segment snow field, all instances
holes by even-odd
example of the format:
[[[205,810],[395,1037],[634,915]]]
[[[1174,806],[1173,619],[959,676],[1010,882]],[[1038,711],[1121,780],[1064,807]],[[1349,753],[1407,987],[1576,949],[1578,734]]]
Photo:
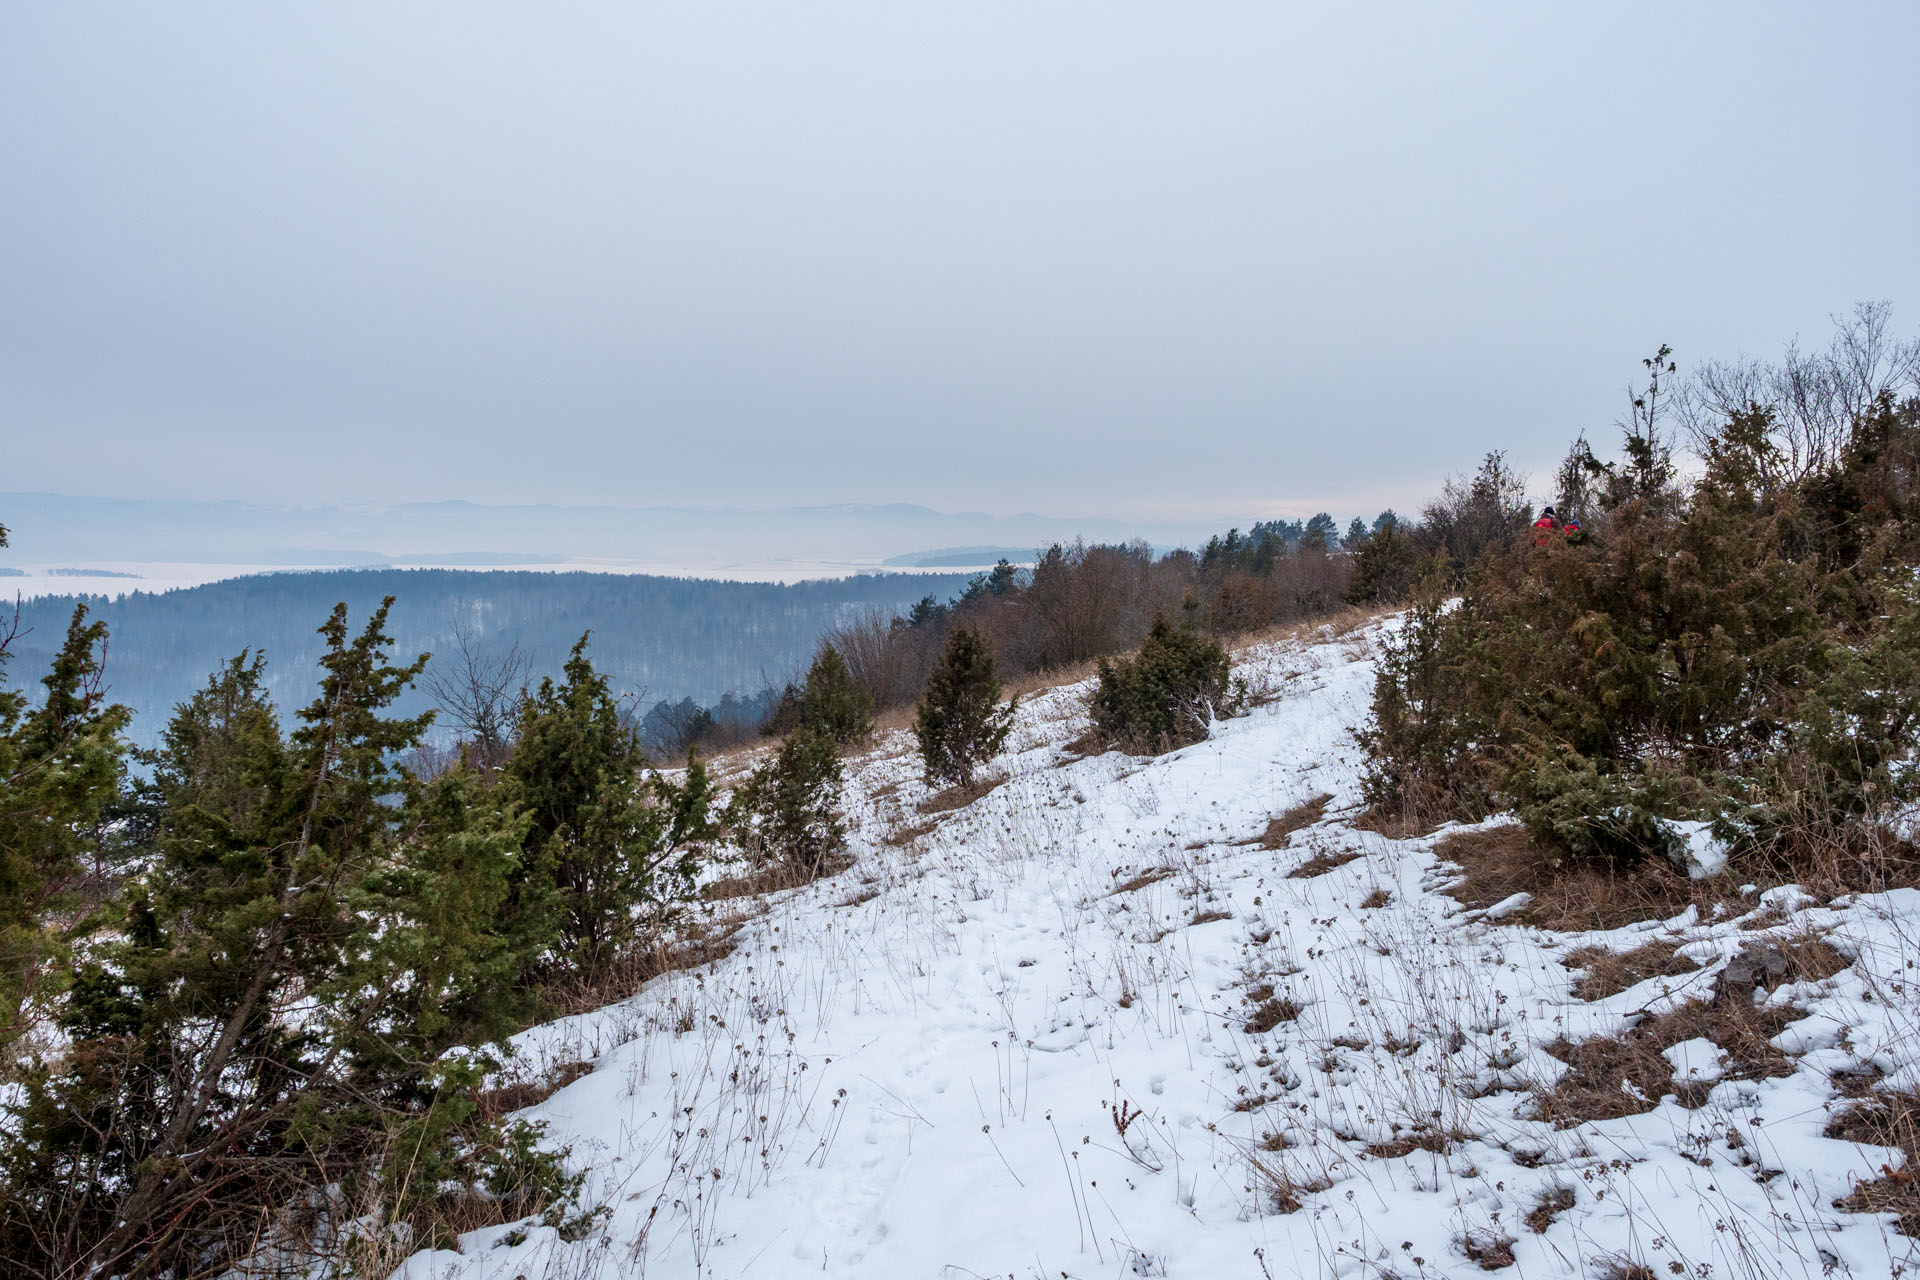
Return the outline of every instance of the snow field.
[[[1843,1213],[1831,1206],[1899,1153],[1822,1137],[1837,1105],[1833,1075],[1877,1069],[1891,1088],[1920,1086],[1913,963],[1920,934],[1920,893],[1905,891],[1820,908],[1789,888],[1755,898],[1748,914],[1703,921],[1693,913],[1605,933],[1552,934],[1459,905],[1431,837],[1398,841],[1348,826],[1359,810],[1357,747],[1373,675],[1367,634],[1258,646],[1237,659],[1263,703],[1191,748],[1149,760],[1066,751],[1086,726],[1075,685],[1024,701],[998,786],[964,808],[927,815],[910,733],[891,733],[848,769],[852,869],[797,891],[712,905],[740,923],[736,950],[710,967],[667,974],[619,1005],[524,1032],[513,1068],[531,1077],[578,1058],[595,1068],[529,1111],[589,1174],[588,1201],[608,1209],[600,1227],[576,1242],[526,1222],[469,1234],[461,1250],[417,1253],[399,1272],[410,1280],[602,1277],[1365,1277],[1602,1275],[1615,1261],[1700,1277],[1885,1276],[1920,1270],[1920,1255],[1885,1216]],[[1671,1093],[1646,1113],[1559,1129],[1533,1115],[1536,1093],[1568,1069],[1547,1047],[1624,1030],[1712,990],[1724,963],[1755,940],[1821,935],[1853,963],[1830,978],[1780,985],[1760,998],[1804,1012],[1774,1042],[1795,1057],[1791,1076],[1721,1082],[1721,1048],[1698,1039],[1668,1049],[1677,1077],[1706,1094],[1690,1109]],[[1586,1003],[1562,957],[1583,945],[1625,951],[1658,938],[1703,966]],[[1325,814],[1275,849],[1261,843],[1270,820],[1325,795]]]

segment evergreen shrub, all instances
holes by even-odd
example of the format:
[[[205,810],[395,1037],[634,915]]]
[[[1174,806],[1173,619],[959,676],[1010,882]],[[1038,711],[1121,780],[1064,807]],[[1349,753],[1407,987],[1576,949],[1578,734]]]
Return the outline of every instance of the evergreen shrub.
[[[949,635],[940,663],[930,673],[914,726],[928,783],[968,786],[979,764],[1000,750],[1011,728],[1017,700],[998,706],[1001,690],[992,653],[976,631],[958,628]]]
[[[809,879],[821,872],[830,858],[844,850],[845,832],[840,813],[843,772],[837,745],[832,738],[809,727],[790,733],[775,756],[760,766],[734,797],[731,820],[747,848],[765,860],[783,863]]]
[[[1233,713],[1228,656],[1219,643],[1188,630],[1176,628],[1163,617],[1157,617],[1139,651],[1130,658],[1100,660],[1097,686],[1090,692],[1089,707],[1096,732],[1107,741],[1137,752],[1158,753],[1205,739],[1213,718]]]

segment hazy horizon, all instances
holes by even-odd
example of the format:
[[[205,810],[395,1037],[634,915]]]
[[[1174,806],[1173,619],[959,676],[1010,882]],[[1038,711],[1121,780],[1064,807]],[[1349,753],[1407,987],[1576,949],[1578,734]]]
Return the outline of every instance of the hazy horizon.
[[[274,570],[365,566],[507,568],[652,574],[738,581],[785,582],[927,568],[976,569],[1003,557],[1020,563],[1053,541],[1148,542],[1157,547],[1196,546],[1220,530],[1209,524],[1019,514],[945,513],[909,504],[769,508],[546,505],[498,506],[465,502],[311,505],[117,498],[0,491],[0,520],[11,529],[11,544],[0,556],[0,596],[163,590]]]
[[[1063,0],[1062,4],[450,6],[12,6],[0,15],[0,489],[314,505],[440,501],[768,507],[907,502],[935,509],[1226,524],[1272,515],[1404,508],[1493,448],[1538,477],[1579,430],[1605,434],[1644,355],[1666,341],[1682,364],[1822,343],[1830,314],[1886,297],[1904,333],[1920,311],[1920,247],[1911,231],[1920,10],[1897,4],[1624,6],[1166,6]]]

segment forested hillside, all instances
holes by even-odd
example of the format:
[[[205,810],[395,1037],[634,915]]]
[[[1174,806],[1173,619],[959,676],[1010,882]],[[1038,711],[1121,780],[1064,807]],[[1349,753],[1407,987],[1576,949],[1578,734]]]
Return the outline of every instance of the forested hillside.
[[[149,744],[172,707],[190,696],[222,661],[248,648],[268,654],[267,691],[282,709],[300,704],[323,646],[315,630],[339,601],[362,617],[389,594],[398,598],[391,617],[397,653],[452,652],[456,627],[481,654],[517,645],[533,677],[559,670],[571,645],[591,628],[593,660],[619,693],[644,693],[646,700],[693,697],[703,702],[780,683],[804,668],[821,633],[877,608],[891,611],[931,593],[946,595],[965,582],[960,575],[920,574],[876,575],[784,585],[609,574],[416,570],[347,571],[256,575],[174,592],[87,599],[91,617],[106,623],[111,640],[105,674],[112,698],[136,711],[129,733]],[[60,647],[77,599],[49,596],[24,603],[19,618],[26,632],[13,645],[22,669],[44,669]],[[418,686],[402,698],[401,710],[414,714],[432,703]]]

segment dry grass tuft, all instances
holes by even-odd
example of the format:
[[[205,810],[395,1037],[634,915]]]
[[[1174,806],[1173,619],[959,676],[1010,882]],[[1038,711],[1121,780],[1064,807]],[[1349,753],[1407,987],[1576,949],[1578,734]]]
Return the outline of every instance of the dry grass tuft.
[[[1197,913],[1190,922],[1190,926],[1196,926],[1214,922],[1229,920],[1233,918],[1230,912],[1215,910],[1208,910]]]
[[[1468,1135],[1462,1133],[1437,1130],[1427,1130],[1415,1134],[1403,1135],[1388,1141],[1367,1145],[1364,1150],[1368,1156],[1378,1159],[1395,1159],[1404,1157],[1417,1150],[1437,1154],[1444,1154]]]
[[[1584,947],[1568,953],[1561,962],[1568,968],[1586,971],[1573,987],[1575,997],[1584,1001],[1595,1001],[1618,993],[1653,977],[1675,977],[1699,970],[1700,963],[1678,955],[1679,944],[1671,941],[1654,941],[1622,953],[1600,946]]]
[[[1275,1162],[1269,1162],[1250,1155],[1248,1160],[1270,1212],[1278,1214],[1290,1214],[1302,1210],[1307,1196],[1330,1189],[1333,1184],[1329,1179],[1310,1177],[1296,1178]]]
[[[1257,842],[1262,849],[1276,850],[1286,847],[1293,834],[1322,820],[1328,804],[1334,797],[1329,794],[1322,794],[1297,805],[1271,820]]]
[[[1742,911],[1745,907],[1714,881],[1694,881],[1656,860],[1622,870],[1557,857],[1539,847],[1518,823],[1453,833],[1436,844],[1436,855],[1461,867],[1465,875],[1446,892],[1468,907],[1485,908],[1524,891],[1534,899],[1510,921],[1561,931],[1610,930],[1650,919],[1668,919],[1694,904],[1709,919],[1716,905],[1729,904]]]
[[[1117,748],[1095,729],[1090,728],[1059,746],[1062,753],[1069,761],[1095,757]]]
[[[1410,807],[1398,812],[1390,812],[1371,807],[1355,817],[1350,824],[1354,829],[1379,834],[1393,840],[1405,840],[1421,838],[1433,834],[1457,815],[1441,812],[1430,812]]]
[[[1026,699],[1052,690],[1092,679],[1097,673],[1100,660],[1096,658],[1051,668],[1010,676],[1003,680],[1002,689],[1003,696]]]
[[[1321,848],[1302,864],[1288,872],[1286,877],[1294,879],[1305,879],[1321,875],[1359,859],[1364,855],[1355,851],[1339,851]]]
[[[1595,1280],[1660,1280],[1656,1272],[1647,1265],[1624,1257],[1592,1258],[1595,1269],[1591,1274]]]
[[[1008,780],[1008,775],[1004,773],[978,775],[970,784],[953,786],[932,795],[916,804],[916,811],[923,815],[942,814],[961,808],[985,796]]]
[[[853,865],[853,856],[842,854],[828,858],[816,874],[809,874],[806,869],[784,861],[770,863],[737,876],[722,878],[702,886],[701,897],[710,902],[768,894],[801,887],[817,880],[840,874]]]
[[[1385,888],[1376,888],[1358,905],[1362,909],[1377,909],[1385,907],[1391,900],[1391,894]]]
[[[933,832],[940,824],[938,819],[931,819],[920,823],[896,825],[888,829],[881,841],[889,847],[902,848]]]
[[[1243,1026],[1248,1032],[1257,1034],[1269,1031],[1281,1023],[1295,1021],[1303,1008],[1291,998],[1272,996],[1270,987],[1268,993],[1258,1004]]]
[[[1172,867],[1158,866],[1147,870],[1115,886],[1107,896],[1116,896],[1141,889],[1171,877],[1177,873]]]
[[[648,982],[668,972],[688,970],[717,962],[733,952],[739,930],[752,913],[714,922],[689,921],[676,939],[658,938],[649,945],[637,948],[596,972],[570,973],[564,980],[545,988],[557,1017],[594,1011],[628,998]]]
[[[1721,1079],[1735,1080],[1792,1075],[1794,1063],[1769,1041],[1797,1016],[1792,1011],[1755,1006],[1745,999],[1693,1000],[1657,1018],[1648,1019],[1621,1036],[1601,1036],[1575,1044],[1560,1043],[1548,1048],[1570,1068],[1552,1088],[1535,1090],[1535,1115],[1563,1129],[1590,1121],[1622,1118],[1652,1110],[1666,1093],[1676,1094],[1684,1105],[1702,1106],[1711,1087],[1702,1082],[1674,1082],[1672,1065],[1662,1051],[1689,1039],[1706,1038],[1725,1051]]]
[[[1540,1193],[1534,1208],[1525,1216],[1524,1221],[1530,1231],[1536,1234],[1545,1234],[1559,1214],[1572,1209],[1577,1201],[1576,1193],[1571,1187],[1557,1186]]]
[[[1734,875],[1763,884],[1798,883],[1822,900],[1849,893],[1877,893],[1903,887],[1920,887],[1920,840],[1907,838],[1883,822],[1852,822],[1840,827],[1800,830],[1774,850],[1748,850],[1735,857]]]
[[[1876,1092],[1839,1114],[1827,1128],[1825,1137],[1895,1149],[1904,1156],[1898,1169],[1889,1162],[1880,1166],[1882,1177],[1859,1183],[1850,1195],[1836,1203],[1836,1207],[1850,1212],[1895,1214],[1899,1231],[1910,1237],[1920,1237],[1920,1092]]]
[[[1471,1232],[1461,1237],[1460,1244],[1467,1257],[1474,1262],[1484,1271],[1500,1270],[1515,1264],[1513,1249],[1516,1239],[1498,1232]]]
[[[1789,981],[1817,981],[1831,977],[1849,967],[1852,961],[1817,934],[1809,932],[1800,936],[1778,941],[1777,945],[1787,960]]]
[[[554,1065],[541,1079],[513,1083],[477,1093],[474,1098],[479,1119],[489,1121],[535,1105],[594,1070],[594,1064],[586,1061],[573,1061]]]

